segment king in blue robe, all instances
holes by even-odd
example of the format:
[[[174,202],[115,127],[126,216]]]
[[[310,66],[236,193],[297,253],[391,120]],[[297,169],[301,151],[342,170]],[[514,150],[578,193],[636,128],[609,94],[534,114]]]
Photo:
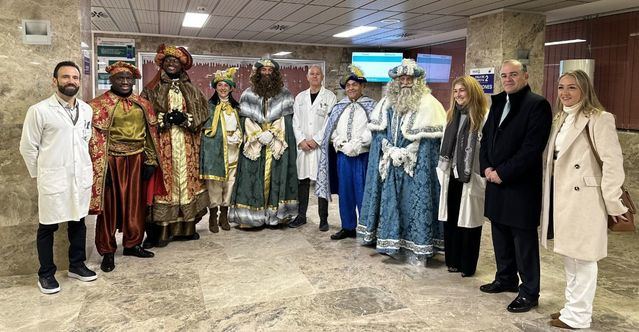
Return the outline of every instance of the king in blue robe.
[[[418,260],[423,260],[434,255],[436,248],[443,245],[443,237],[441,224],[438,220],[439,186],[436,173],[441,138],[446,121],[446,115],[443,106],[430,93],[423,80],[424,70],[415,64],[413,60],[405,59],[400,66],[393,68],[389,73],[392,79],[387,96],[380,101],[370,116],[369,128],[373,135],[369,156],[369,161],[361,215],[357,228],[358,237],[363,245],[374,245],[378,252],[396,257],[403,253],[415,256]]]

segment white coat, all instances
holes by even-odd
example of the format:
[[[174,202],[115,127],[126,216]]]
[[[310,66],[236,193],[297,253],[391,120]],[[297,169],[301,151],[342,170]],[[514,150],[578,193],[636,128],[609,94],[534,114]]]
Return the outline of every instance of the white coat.
[[[323,128],[329,113],[337,101],[334,93],[322,86],[313,104],[311,103],[310,88],[301,92],[296,96],[294,104],[293,127],[297,145],[306,139],[313,139],[319,146],[324,135]],[[299,179],[304,179],[308,178],[314,181],[316,180],[317,170],[320,157],[320,150],[319,148],[306,152],[297,147],[297,170]]]
[[[560,151],[557,160],[553,160],[556,138],[566,117],[565,112],[561,112],[555,120],[544,155],[543,195],[541,221],[542,234],[540,243],[548,249],[547,238],[550,214],[553,213],[554,231],[554,251],[562,255],[586,261],[597,261],[607,256],[607,215],[620,215],[627,211],[619,199],[621,195],[621,186],[624,182],[623,157],[616,130],[614,116],[607,112],[597,113],[587,116],[580,111],[577,115],[574,124],[565,128],[564,151]],[[589,143],[588,132],[603,163],[603,172]],[[551,196],[553,200],[553,210],[549,209]],[[551,180],[554,180],[553,189],[555,191],[551,194]]]
[[[89,154],[88,145],[92,130],[92,108],[84,102],[77,99],[79,112],[78,119],[75,125],[57,99],[55,95],[28,108],[24,123],[20,145],[20,150],[31,177],[37,179],[39,218],[40,224],[54,224],[74,220],[78,220],[88,215],[93,179],[93,173],[91,159]]]
[[[480,166],[479,157],[482,128],[480,128],[478,137],[474,152],[473,161],[473,170],[469,182],[463,184],[458,221],[458,227],[471,228],[482,226],[484,222],[484,205],[485,197],[486,179],[480,175]],[[448,191],[452,167],[445,171],[437,167],[436,171],[440,186],[440,195],[439,202],[438,219],[442,221],[447,221],[448,217],[447,213]]]

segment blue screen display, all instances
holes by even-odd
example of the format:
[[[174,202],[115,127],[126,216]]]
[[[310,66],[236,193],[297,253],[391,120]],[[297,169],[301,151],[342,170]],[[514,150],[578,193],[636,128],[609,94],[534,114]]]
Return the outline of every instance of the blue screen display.
[[[417,54],[417,64],[424,68],[426,71],[426,81],[430,83],[445,83],[449,82],[450,76],[451,66],[452,60],[452,56],[446,55],[424,54]]]
[[[389,82],[390,80],[387,72],[394,67],[400,65],[403,57],[403,53],[369,52],[352,52],[352,62],[363,71],[368,82]]]

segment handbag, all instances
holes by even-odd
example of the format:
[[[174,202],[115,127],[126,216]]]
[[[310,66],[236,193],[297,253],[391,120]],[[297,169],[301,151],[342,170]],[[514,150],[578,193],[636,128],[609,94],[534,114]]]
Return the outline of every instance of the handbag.
[[[622,185],[621,187],[622,193],[620,199],[623,205],[629,209],[626,213],[622,214],[627,220],[619,220],[616,223],[611,216],[608,216],[608,229],[614,232],[635,232],[636,228],[634,222],[634,215],[636,212],[636,207],[631,197],[629,192],[626,187]],[[588,124],[586,126],[586,130],[589,143],[592,150],[601,168],[604,165],[595,147],[591,137]]]

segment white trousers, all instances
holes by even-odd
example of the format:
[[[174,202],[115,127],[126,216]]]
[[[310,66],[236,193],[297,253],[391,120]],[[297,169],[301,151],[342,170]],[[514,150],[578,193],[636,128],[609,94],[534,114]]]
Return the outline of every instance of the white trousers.
[[[585,261],[564,256],[564,261],[566,276],[566,285],[565,294],[566,302],[560,313],[560,320],[573,328],[590,328],[593,306],[593,302],[596,290],[598,269],[596,261]]]

